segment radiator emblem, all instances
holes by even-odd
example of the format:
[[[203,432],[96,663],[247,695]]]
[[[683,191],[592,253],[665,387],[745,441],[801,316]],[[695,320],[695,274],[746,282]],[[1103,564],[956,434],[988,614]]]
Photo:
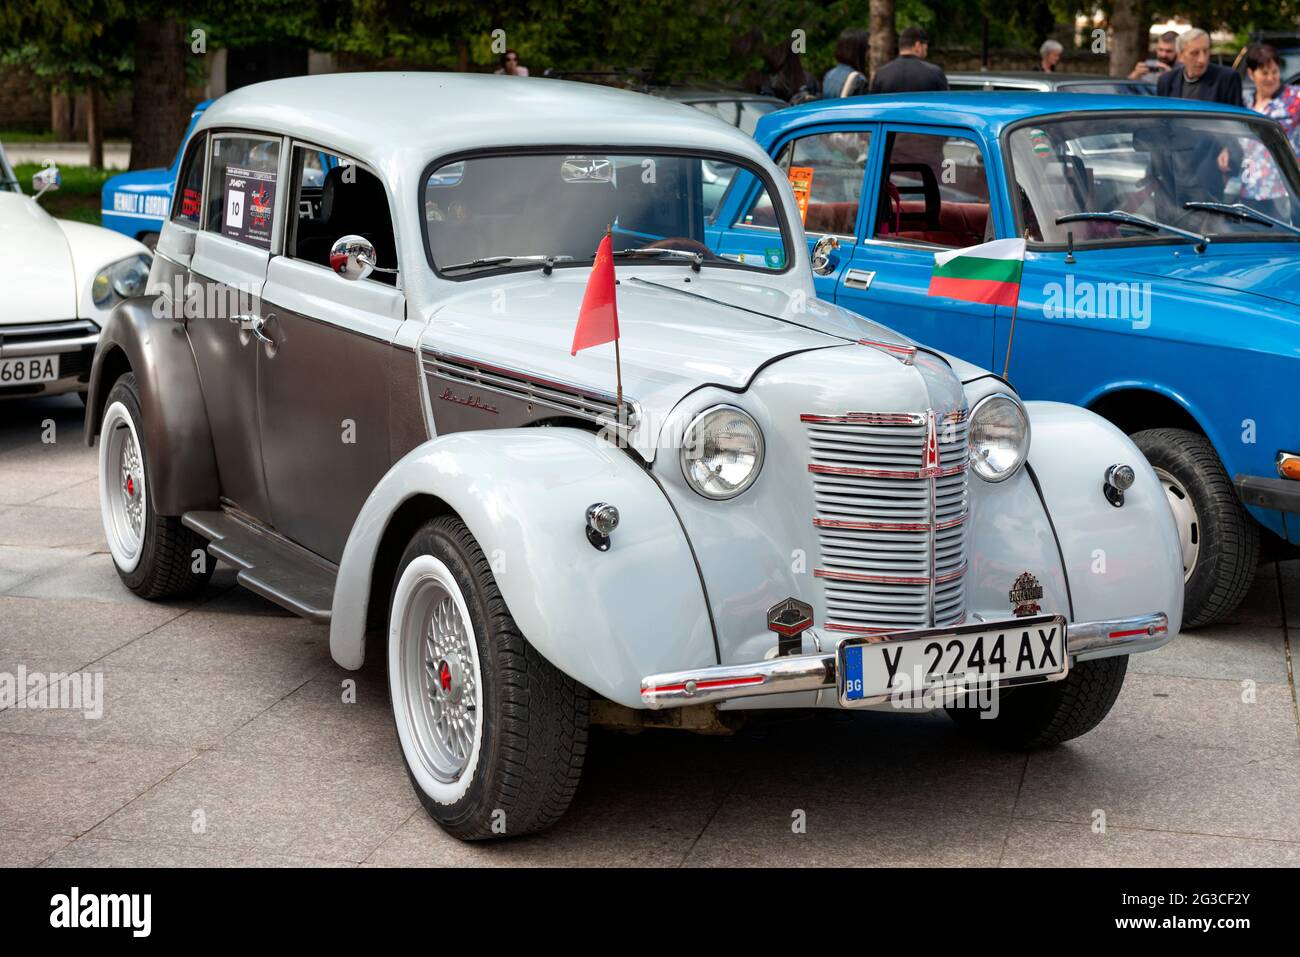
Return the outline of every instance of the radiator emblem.
[[[922,467],[919,475],[923,478],[934,478],[941,475],[940,456],[939,452],[935,413],[931,410],[926,413],[926,420],[927,432]]]
[[[1009,593],[1009,598],[1013,606],[1013,612],[1016,617],[1026,617],[1037,615],[1041,609],[1038,602],[1043,598],[1044,591],[1040,583],[1030,572],[1026,571],[1016,579]]]
[[[802,641],[799,636],[814,624],[812,605],[790,596],[767,610],[767,628],[779,635],[778,648],[778,655],[797,654],[802,650]]]

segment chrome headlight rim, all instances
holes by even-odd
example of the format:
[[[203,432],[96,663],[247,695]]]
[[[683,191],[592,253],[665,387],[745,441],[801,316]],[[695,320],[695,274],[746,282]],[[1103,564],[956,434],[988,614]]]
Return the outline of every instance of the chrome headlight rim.
[[[91,289],[92,300],[97,308],[106,308],[119,300],[144,295],[147,288],[148,276],[152,263],[152,257],[147,253],[137,253],[108,264],[98,271],[92,280]],[[135,286],[126,286],[130,271],[138,265],[143,271],[143,276]]]
[[[1031,426],[1029,417],[1023,403],[1017,396],[1005,391],[998,391],[985,396],[975,403],[970,412],[968,432],[969,452],[969,465],[971,470],[984,481],[993,484],[1001,483],[1013,477],[1026,465],[1031,444]],[[1016,411],[1023,426],[1021,436],[1017,446],[1017,458],[1013,466],[999,473],[987,469],[987,460],[977,456],[976,441],[975,437],[979,415],[995,402],[1009,403]]]
[[[701,410],[692,417],[683,434],[679,457],[679,463],[683,477],[688,487],[705,499],[712,501],[725,501],[736,498],[752,487],[761,473],[765,459],[765,440],[762,430],[754,416],[739,406],[727,403],[718,403]],[[754,437],[754,465],[744,480],[736,485],[734,489],[720,491],[704,488],[692,474],[691,464],[699,460],[688,455],[696,445],[694,438],[696,432],[709,418],[719,414],[734,414],[747,423]]]

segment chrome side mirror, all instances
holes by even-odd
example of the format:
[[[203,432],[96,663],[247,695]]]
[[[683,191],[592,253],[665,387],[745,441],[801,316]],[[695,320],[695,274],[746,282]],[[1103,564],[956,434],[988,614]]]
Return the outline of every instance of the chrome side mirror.
[[[812,271],[818,275],[827,275],[833,272],[838,264],[838,257],[834,255],[834,250],[838,250],[840,243],[837,237],[830,236],[824,236],[817,240],[812,249]]]
[[[61,185],[61,175],[57,165],[51,164],[35,173],[32,178],[32,187],[34,194],[34,199],[38,199],[46,192],[59,189]]]
[[[376,253],[372,242],[359,235],[351,234],[338,238],[331,247],[329,262],[334,272],[345,279],[354,280],[364,279],[373,272],[396,274],[399,270],[376,266]]]

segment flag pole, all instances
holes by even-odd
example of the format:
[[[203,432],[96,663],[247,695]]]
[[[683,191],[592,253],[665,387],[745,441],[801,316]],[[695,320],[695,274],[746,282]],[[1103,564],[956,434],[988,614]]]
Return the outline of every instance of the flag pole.
[[[626,424],[623,407],[623,390],[621,372],[620,335],[616,333],[614,340],[616,367],[616,415],[619,425],[625,428]],[[612,223],[607,225],[607,236],[611,241],[611,257],[612,255]]]
[[[1013,311],[1011,319],[1006,354],[1004,360],[1004,367],[1002,375],[1003,379],[1009,382],[1008,375],[1017,314],[1020,295],[1021,284],[1017,283],[1017,294],[1016,300],[1013,306]],[[1023,238],[1027,241],[1030,233],[1028,227]],[[1022,272],[1023,270],[1023,258],[1022,260]]]

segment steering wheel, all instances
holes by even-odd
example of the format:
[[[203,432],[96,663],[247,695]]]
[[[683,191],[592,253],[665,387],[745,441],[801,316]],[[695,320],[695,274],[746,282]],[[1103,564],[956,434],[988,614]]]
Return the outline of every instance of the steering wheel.
[[[715,259],[720,258],[705,244],[692,238],[681,236],[669,237],[647,244],[644,248],[653,249],[668,249],[701,254],[707,259]]]

